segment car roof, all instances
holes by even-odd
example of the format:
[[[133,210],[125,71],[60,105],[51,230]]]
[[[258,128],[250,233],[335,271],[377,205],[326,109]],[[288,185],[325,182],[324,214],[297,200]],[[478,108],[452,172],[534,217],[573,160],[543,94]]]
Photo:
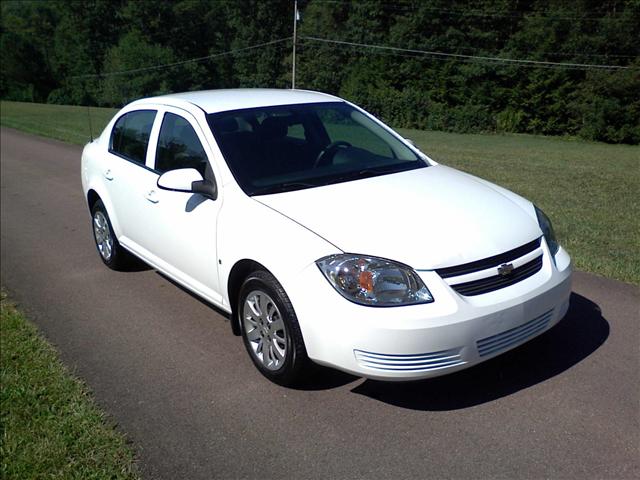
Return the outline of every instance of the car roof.
[[[212,113],[258,107],[309,103],[332,102],[340,102],[345,101],[337,97],[324,93],[302,90],[276,89],[222,89],[213,90],[186,92],[147,98],[136,101],[135,104],[141,106],[145,104],[164,104],[180,107],[186,103],[195,105],[208,113]]]

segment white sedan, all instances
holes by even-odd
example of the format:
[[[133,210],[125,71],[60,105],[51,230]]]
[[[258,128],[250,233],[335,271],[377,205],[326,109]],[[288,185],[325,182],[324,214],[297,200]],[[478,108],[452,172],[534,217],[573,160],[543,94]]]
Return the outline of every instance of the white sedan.
[[[446,374],[477,364],[524,343],[555,325],[567,312],[571,287],[570,255],[557,243],[549,218],[528,200],[486,181],[436,163],[386,125],[353,104],[333,96],[309,91],[256,89],[191,92],[137,100],[120,110],[97,139],[85,146],[82,156],[82,184],[91,215],[95,242],[102,261],[110,268],[125,270],[132,254],[230,315],[232,331],[241,336],[252,361],[263,375],[277,383],[291,385],[302,377],[311,361],[365,377],[386,380],[412,380]]]

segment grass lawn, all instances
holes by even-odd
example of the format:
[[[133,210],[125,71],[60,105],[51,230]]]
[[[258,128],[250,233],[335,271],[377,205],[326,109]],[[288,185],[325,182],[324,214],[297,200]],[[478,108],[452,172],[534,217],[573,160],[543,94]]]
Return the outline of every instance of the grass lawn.
[[[0,478],[21,480],[41,478],[96,479],[139,479],[131,451],[121,434],[117,432],[94,403],[85,385],[73,377],[61,363],[55,350],[10,302],[2,291],[0,309]]]
[[[30,133],[52,138],[79,145],[85,145],[90,140],[90,122],[94,138],[98,136],[118,109],[70,106],[24,103],[20,102],[9,102],[1,101],[0,106],[0,124]]]
[[[640,285],[640,147],[587,142],[560,138],[523,135],[468,135],[412,130],[400,130],[403,135],[415,141],[423,151],[439,162],[468,172],[503,186],[531,200],[544,210],[551,219],[560,242],[570,253],[577,269],[591,272]]]
[[[532,200],[551,217],[559,239],[571,254],[577,268],[640,285],[640,158],[640,147],[587,142],[569,139],[523,135],[475,135],[398,129],[403,135],[414,140],[423,151],[439,162],[466,171],[504,186]],[[84,144],[89,137],[88,113],[86,107],[64,106],[1,102],[0,124],[78,144]],[[101,130],[115,112],[111,109],[91,108],[94,135]]]

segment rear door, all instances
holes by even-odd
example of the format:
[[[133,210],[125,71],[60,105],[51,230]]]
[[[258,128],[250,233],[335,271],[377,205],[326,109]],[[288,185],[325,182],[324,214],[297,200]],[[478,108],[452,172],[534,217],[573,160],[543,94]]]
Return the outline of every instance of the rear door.
[[[150,198],[157,176],[148,165],[150,154],[150,140],[154,132],[154,125],[157,115],[157,109],[142,109],[124,113],[114,124],[109,143],[109,160],[103,173],[120,229],[119,241],[124,246],[145,259],[147,255],[142,246],[147,243],[150,231],[145,214],[146,204],[155,199]]]

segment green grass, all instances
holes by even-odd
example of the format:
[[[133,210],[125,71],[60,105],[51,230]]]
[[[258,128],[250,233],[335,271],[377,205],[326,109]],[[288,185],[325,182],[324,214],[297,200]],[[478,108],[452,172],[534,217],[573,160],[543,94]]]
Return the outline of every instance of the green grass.
[[[79,145],[85,145],[90,140],[90,125],[94,138],[98,136],[117,111],[116,109],[88,107],[53,105],[15,102],[1,101],[0,106],[0,125],[10,127],[23,131]]]
[[[531,200],[544,210],[552,220],[560,242],[571,254],[577,269],[591,272],[640,285],[640,147],[587,142],[560,138],[523,135],[468,135],[412,130],[400,130],[403,135],[413,140],[436,161],[463,170],[501,185]]]
[[[560,138],[523,135],[470,135],[399,129],[403,135],[415,141],[423,151],[439,162],[466,171],[504,186],[532,200],[550,216],[560,240],[572,256],[577,268],[620,280],[640,284],[640,152],[639,146],[611,145]],[[1,102],[0,124],[82,145],[89,137],[87,107],[81,107]],[[91,108],[94,135],[102,130],[115,111],[111,109]]]
[[[85,385],[73,377],[61,363],[55,350],[38,333],[36,329],[6,298],[6,294],[2,292],[0,302],[0,381],[0,476],[3,480],[16,479],[24,480],[39,478],[90,479],[139,479],[132,453],[121,434],[117,432],[94,403]]]

